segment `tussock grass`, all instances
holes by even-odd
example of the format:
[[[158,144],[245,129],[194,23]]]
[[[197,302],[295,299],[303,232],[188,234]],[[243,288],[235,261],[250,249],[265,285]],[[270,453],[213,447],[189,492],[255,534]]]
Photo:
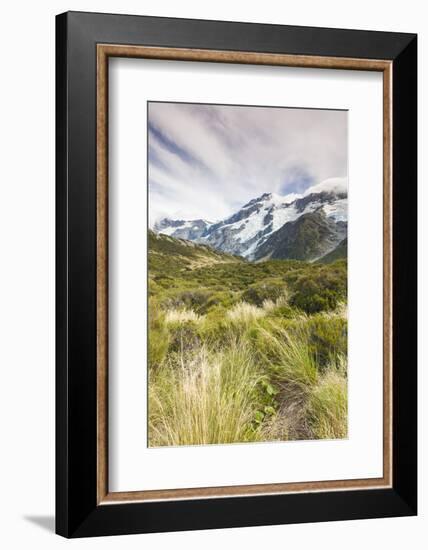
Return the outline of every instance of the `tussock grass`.
[[[311,350],[309,330],[303,325],[293,332],[280,329],[274,332],[264,329],[260,330],[264,341],[263,346],[269,353],[264,352],[264,358],[269,367],[271,378],[281,386],[280,407],[276,414],[266,422],[262,429],[264,438],[270,439],[335,439],[347,437],[347,380],[346,376],[347,366],[345,357],[333,355],[327,367],[321,368]]]
[[[251,304],[245,302],[241,302],[233,306],[227,313],[227,317],[231,320],[236,322],[249,323],[264,316],[266,312],[263,309]]]
[[[288,297],[284,294],[274,300],[269,298],[270,299],[265,299],[262,304],[262,308],[267,312],[271,312],[275,310],[275,309],[287,307],[289,304]]]
[[[265,312],[272,312],[276,307],[276,301],[274,301],[270,299],[267,299],[263,301],[262,307]]]
[[[321,439],[334,439],[347,437],[347,383],[345,375],[346,365],[344,358],[342,357],[339,362],[342,366],[338,369],[334,364],[328,369],[312,392],[308,401],[307,410],[308,421],[312,428],[314,438]]]
[[[294,261],[271,261],[252,264],[238,259],[215,258],[209,249],[206,253],[218,263],[203,266],[196,265],[195,248],[179,242],[178,256],[170,250],[150,252],[149,311],[149,446],[220,444],[237,442],[342,438],[347,436],[347,381],[346,368],[347,338],[346,261],[324,266]],[[176,243],[166,240],[161,246],[170,247]]]
[[[201,344],[188,351],[181,351],[150,370],[149,395],[149,446],[188,445],[296,439],[333,439],[347,437],[347,395],[346,362],[343,356],[334,357],[325,370],[321,370],[310,350],[308,329],[302,326],[290,333],[284,329],[260,326],[258,319],[252,319],[252,328],[258,331],[259,339],[255,341],[248,330],[232,338],[222,335],[223,346]]]
[[[335,310],[336,314],[344,319],[347,319],[348,317],[348,308],[347,303],[343,301],[339,301]]]
[[[264,345],[270,355],[266,357],[271,366],[276,379],[280,382],[285,383],[292,383],[302,390],[308,389],[316,383],[318,378],[317,364],[309,348],[307,331],[303,328],[299,328],[293,333],[280,328],[274,332],[262,329],[261,333],[264,340]]]
[[[193,322],[197,323],[201,320],[201,316],[200,316],[192,310],[182,309],[169,309],[166,313],[165,317],[165,321],[166,325],[175,323],[180,324],[180,323]]]
[[[317,317],[327,319],[325,320],[340,318],[347,319],[348,315],[348,311],[347,304],[342,301],[337,304],[336,308],[331,310],[325,311],[323,311],[317,314]]]
[[[256,441],[260,438],[259,432],[252,424],[255,412],[253,395],[259,378],[259,374],[250,353],[242,344],[231,342],[227,350],[217,353],[203,346],[195,354],[181,355],[176,361],[150,372],[149,397],[150,418],[149,423],[149,434],[150,446],[179,445],[194,445]]]

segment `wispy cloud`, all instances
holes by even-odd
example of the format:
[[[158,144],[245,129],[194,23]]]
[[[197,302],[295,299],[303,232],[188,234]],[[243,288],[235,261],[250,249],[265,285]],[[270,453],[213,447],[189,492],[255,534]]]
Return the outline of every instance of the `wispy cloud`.
[[[332,177],[347,177],[347,113],[342,111],[187,104],[151,102],[149,106],[149,209],[151,226],[159,217],[222,219],[253,198],[265,192],[273,192],[285,195],[291,193],[303,193],[310,187]]]

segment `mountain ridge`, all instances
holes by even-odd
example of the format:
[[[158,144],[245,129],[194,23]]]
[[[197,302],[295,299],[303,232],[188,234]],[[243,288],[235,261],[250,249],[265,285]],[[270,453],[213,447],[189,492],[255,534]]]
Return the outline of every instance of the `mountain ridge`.
[[[278,259],[290,259],[312,261],[318,260],[336,248],[338,244],[342,241],[346,233],[346,229],[342,226],[329,219],[321,209],[311,213],[304,214],[292,222],[287,223],[281,228],[270,236],[256,251],[255,260]]]
[[[176,220],[164,218],[155,224],[154,232],[206,245],[216,250],[252,261],[260,261],[266,258],[283,259],[299,259],[309,261],[315,261],[333,251],[346,236],[347,230],[347,193],[342,189],[326,189],[319,186],[313,187],[318,192],[310,192],[303,195],[289,195],[283,196],[267,192],[249,201],[234,213],[222,220],[213,222],[201,218],[193,220]]]

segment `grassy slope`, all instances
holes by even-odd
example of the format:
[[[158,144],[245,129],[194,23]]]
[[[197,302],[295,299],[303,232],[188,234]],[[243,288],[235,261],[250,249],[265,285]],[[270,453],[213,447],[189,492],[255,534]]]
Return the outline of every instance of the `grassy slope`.
[[[186,269],[192,269],[213,264],[226,262],[231,263],[237,263],[242,261],[240,258],[217,251],[207,246],[196,244],[190,241],[175,238],[160,234],[157,234],[149,230],[148,237],[149,263],[150,274],[161,272],[165,272],[177,274]]]
[[[150,358],[149,371],[149,437],[151,446],[335,437],[343,437],[346,433],[346,317],[343,304],[346,300],[346,263],[342,261],[329,265],[312,264],[296,261],[273,261],[253,263],[192,243],[149,233],[149,354]]]

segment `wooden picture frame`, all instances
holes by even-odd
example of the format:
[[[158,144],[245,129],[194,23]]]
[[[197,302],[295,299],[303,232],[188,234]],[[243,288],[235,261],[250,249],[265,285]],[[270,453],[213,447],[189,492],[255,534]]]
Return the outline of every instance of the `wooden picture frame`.
[[[416,36],[411,34],[374,32],[70,12],[57,16],[57,106],[57,175],[57,272],[56,471],[56,504],[57,534],[74,537],[303,522],[414,515],[417,509],[416,442],[416,148]],[[384,226],[383,291],[384,317],[383,412],[383,474],[381,478],[208,488],[196,488],[120,493],[108,491],[108,214],[108,60],[112,57],[123,57],[373,71],[383,73],[383,222]]]

